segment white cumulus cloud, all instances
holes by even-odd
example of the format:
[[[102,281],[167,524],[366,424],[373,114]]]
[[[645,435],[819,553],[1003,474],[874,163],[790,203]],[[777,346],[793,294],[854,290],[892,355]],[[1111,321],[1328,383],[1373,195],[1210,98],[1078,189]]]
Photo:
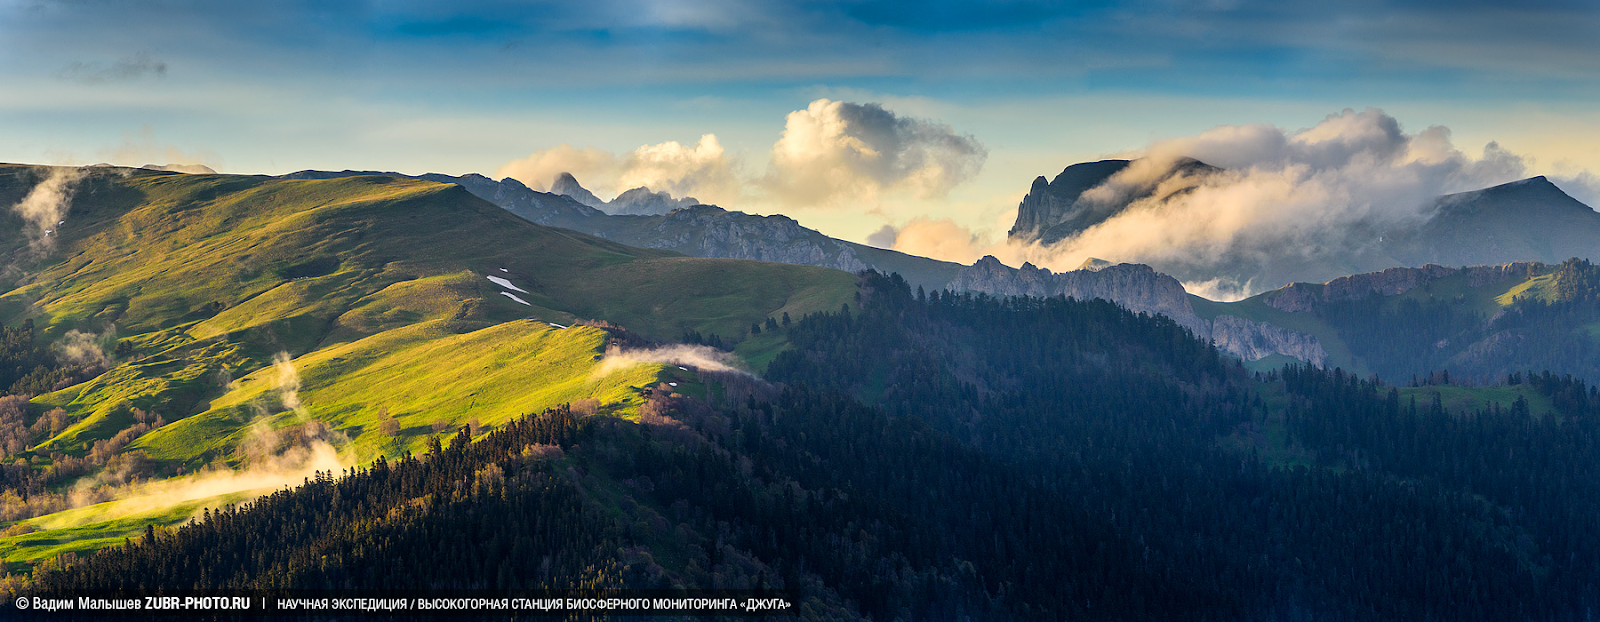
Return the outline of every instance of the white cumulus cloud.
[[[936,121],[900,116],[874,103],[863,104],[819,99],[787,116],[785,130],[772,151],[772,160],[763,184],[781,202],[793,205],[814,205],[835,202],[851,204],[872,200],[886,191],[905,191],[919,198],[942,197],[957,185],[977,175],[987,157],[987,149],[973,136],[956,133],[950,126]]]
[[[850,207],[873,211],[885,195],[919,199],[939,198],[980,172],[988,152],[974,136],[961,134],[940,121],[898,115],[880,105],[816,99],[804,109],[789,113],[779,139],[773,144],[765,172],[748,175],[740,158],[727,150],[715,134],[705,133],[693,145],[672,141],[646,145],[621,154],[591,147],[579,148],[562,144],[505,164],[497,175],[513,177],[536,189],[545,189],[558,174],[568,171],[599,196],[606,199],[640,186],[731,208],[765,212],[773,208]]]
[[[545,189],[561,172],[571,173],[589,190],[606,199],[633,188],[647,187],[653,191],[665,191],[676,197],[693,196],[703,201],[734,203],[741,197],[742,185],[736,173],[737,161],[727,153],[714,134],[704,134],[692,146],[673,141],[641,146],[629,153],[620,155],[593,147],[578,148],[565,144],[533,153],[527,157],[507,163],[499,169],[497,176],[516,178],[533,189]]]

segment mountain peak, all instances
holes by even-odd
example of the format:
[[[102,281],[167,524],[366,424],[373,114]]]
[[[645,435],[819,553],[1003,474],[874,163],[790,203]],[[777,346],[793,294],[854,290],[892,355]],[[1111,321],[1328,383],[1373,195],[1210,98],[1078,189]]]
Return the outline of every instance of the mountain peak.
[[[1090,257],[1083,262],[1076,270],[1082,270],[1097,271],[1114,265],[1112,262],[1098,258]]]
[[[608,203],[608,213],[619,215],[650,215],[665,214],[677,209],[690,207],[701,203],[692,197],[673,198],[667,191],[655,192],[643,186],[625,191]]]
[[[561,172],[556,177],[551,186],[550,193],[567,196],[580,203],[597,209],[604,208],[606,203],[581,185],[570,172]]]
[[[1011,239],[1035,240],[1048,244],[1070,237],[1115,215],[1134,201],[1153,195],[1161,181],[1175,177],[1202,176],[1221,170],[1191,158],[1181,158],[1171,163],[1161,180],[1139,188],[1131,188],[1122,196],[1112,200],[1079,201],[1085,192],[1102,185],[1131,164],[1129,160],[1113,159],[1072,164],[1047,183],[1040,177],[1035,179],[1028,194],[1019,205],[1015,224],[1008,234]]]
[[[218,172],[207,166],[199,164],[174,164],[170,163],[165,165],[147,164],[139,167],[148,170],[185,173],[188,174],[215,174]]]

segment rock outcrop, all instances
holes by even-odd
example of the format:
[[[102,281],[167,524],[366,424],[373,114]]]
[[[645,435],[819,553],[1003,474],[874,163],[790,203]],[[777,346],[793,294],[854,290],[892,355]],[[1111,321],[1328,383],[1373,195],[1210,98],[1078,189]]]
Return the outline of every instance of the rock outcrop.
[[[1326,365],[1328,354],[1316,337],[1270,324],[1250,320],[1229,315],[1218,315],[1210,324],[1210,339],[1217,348],[1248,361],[1258,360],[1274,354],[1284,354],[1320,366]]]
[[[801,226],[793,219],[782,215],[762,216],[727,211],[714,206],[698,205],[693,207],[675,210],[662,217],[649,230],[655,235],[635,236],[623,242],[649,247],[672,250],[695,256],[733,258],[827,267],[852,272],[858,272],[873,267],[861,259],[850,245]]]
[[[1010,268],[992,256],[986,256],[972,266],[959,271],[948,287],[952,290],[981,292],[993,295],[1049,297],[1063,295],[1081,300],[1098,298],[1114,302],[1132,311],[1165,315],[1197,333],[1209,333],[1202,320],[1195,314],[1181,283],[1142,264],[1119,264],[1094,270],[1080,270],[1057,273],[1025,263],[1021,268]]]
[[[1108,160],[1075,164],[1066,168],[1053,180],[1047,182],[1042,176],[1035,179],[1028,193],[1019,205],[1017,219],[1008,236],[1013,239],[1051,244],[1073,236],[1116,215],[1135,202],[1153,196],[1160,187],[1163,192],[1183,192],[1193,186],[1166,184],[1170,179],[1181,178],[1198,179],[1221,170],[1198,161],[1185,158],[1177,161],[1162,175],[1143,184],[1120,189],[1110,196],[1084,197],[1085,193],[1103,184],[1132,163],[1127,160]]]
[[[1047,244],[1059,240],[1045,239],[1044,234],[1052,228],[1062,224],[1072,222],[1077,214],[1077,202],[1082,193],[1100,184],[1128,166],[1128,160],[1103,160],[1103,161],[1074,164],[1065,169],[1052,181],[1040,176],[1034,180],[1029,192],[1019,204],[1017,218],[1008,236],[1013,239],[1039,240]]]

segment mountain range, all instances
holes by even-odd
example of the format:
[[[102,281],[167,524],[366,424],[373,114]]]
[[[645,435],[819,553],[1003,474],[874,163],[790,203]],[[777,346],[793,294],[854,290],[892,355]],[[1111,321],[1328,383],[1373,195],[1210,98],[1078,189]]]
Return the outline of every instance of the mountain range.
[[[1086,269],[1057,273],[1028,264],[1012,269],[990,256],[968,267],[831,238],[782,215],[758,216],[701,204],[656,215],[610,215],[579,200],[592,195],[567,174],[558,177],[552,187],[570,194],[537,192],[512,178],[496,181],[479,175],[451,176],[428,174],[416,178],[455,184],[530,221],[574,230],[644,248],[659,248],[701,257],[722,257],[817,266],[852,272],[869,269],[901,274],[912,286],[999,295],[1068,296],[1082,299],[1103,298],[1135,311],[1168,316],[1225,352],[1262,367],[1289,359],[1356,369],[1377,368],[1400,374],[1374,353],[1353,353],[1332,328],[1260,302],[1282,297],[1276,290],[1234,303],[1220,303],[1187,294],[1178,279],[1143,265],[1102,262]],[[1377,266],[1347,279],[1382,279],[1378,271],[1402,263],[1391,254],[1408,258],[1447,257],[1469,266],[1498,266],[1532,253],[1539,268],[1521,271],[1529,279],[1571,256],[1588,257],[1600,235],[1600,216],[1541,177],[1438,199],[1438,216],[1417,231],[1388,238],[1383,256],[1365,257],[1349,265]],[[1114,215],[1134,199],[1149,195],[1157,184],[1124,193],[1122,203],[1108,206],[1091,201],[1080,204],[1078,197],[1128,166],[1126,159],[1072,165],[1048,183],[1041,176],[1020,206],[1013,237],[1058,241]],[[1183,160],[1162,178],[1206,176],[1221,170],[1197,161]],[[319,178],[392,173],[303,171],[286,178]],[[1487,231],[1490,244],[1476,244],[1466,232]],[[1561,223],[1564,231],[1546,234],[1537,223]],[[1309,268],[1317,273],[1353,274],[1327,265]],[[1284,289],[1304,290],[1308,285],[1291,284]]]
[[[174,588],[325,591],[355,589],[718,589],[776,591],[805,619],[1184,619],[1199,611],[1229,619],[1570,619],[1591,605],[1600,577],[1600,544],[1585,535],[1600,506],[1600,394],[1585,384],[1599,358],[1600,269],[1584,260],[1463,269],[1426,265],[1294,286],[1231,304],[1202,300],[1148,265],[1095,265],[1062,273],[986,259],[961,267],[884,251],[879,257],[923,267],[948,287],[919,287],[900,274],[688,255],[536,222],[568,220],[635,240],[682,234],[678,248],[759,254],[806,244],[858,253],[792,221],[694,205],[657,216],[616,215],[506,180],[307,172],[288,177],[0,166],[0,202],[30,208],[0,212],[0,443],[0,588],[8,598],[110,589],[141,595]],[[1319,368],[1280,356],[1293,347]]]

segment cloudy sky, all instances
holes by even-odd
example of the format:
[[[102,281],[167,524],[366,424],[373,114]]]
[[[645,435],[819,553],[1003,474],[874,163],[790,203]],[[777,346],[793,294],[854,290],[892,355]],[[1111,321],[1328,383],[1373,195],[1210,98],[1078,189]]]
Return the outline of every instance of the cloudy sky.
[[[312,168],[514,175],[538,188],[566,169],[604,198],[640,184],[755,213],[783,212],[834,235],[861,241],[888,225],[904,248],[967,260],[1003,234],[1031,180],[1079,161],[1210,144],[1233,127],[1292,141],[1353,124],[1393,129],[1385,145],[1429,144],[1464,172],[1513,158],[1510,174],[1550,174],[1590,202],[1600,154],[1600,10],[1594,2],[1342,2],[1212,0],[1053,2],[776,2],[717,0],[546,2],[250,2],[0,0],[0,160],[33,163],[201,163],[226,172],[278,174]],[[1303,151],[1279,149],[1274,170]]]

